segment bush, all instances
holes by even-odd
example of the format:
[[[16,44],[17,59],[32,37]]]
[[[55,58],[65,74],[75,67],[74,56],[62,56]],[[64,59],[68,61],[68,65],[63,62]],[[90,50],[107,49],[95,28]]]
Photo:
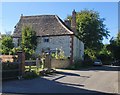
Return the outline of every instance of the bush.
[[[67,59],[67,57],[65,55],[63,50],[62,49],[58,49],[56,52],[51,54],[52,58],[59,59]]]
[[[70,69],[74,70],[79,69],[82,67],[82,61],[80,60],[75,60],[74,63],[67,68],[65,69]]]
[[[76,60],[74,63],[74,68],[77,69],[81,68],[82,64],[82,61],[80,60]]]
[[[30,71],[26,71],[22,77],[25,79],[32,79],[38,77],[37,73],[34,71],[28,72]]]
[[[97,56],[97,59],[100,59],[104,65],[109,65],[112,60],[112,57],[109,55],[103,54],[101,54]]]
[[[92,66],[93,64],[93,60],[84,60],[82,64],[82,66],[87,67],[88,66]]]
[[[84,61],[82,63],[83,66],[89,66],[93,65],[93,60],[89,55],[85,54]]]
[[[80,69],[89,67],[93,65],[93,61],[92,60],[88,60],[80,61],[82,60],[77,60],[73,63],[75,64],[70,65],[67,69],[77,70]]]

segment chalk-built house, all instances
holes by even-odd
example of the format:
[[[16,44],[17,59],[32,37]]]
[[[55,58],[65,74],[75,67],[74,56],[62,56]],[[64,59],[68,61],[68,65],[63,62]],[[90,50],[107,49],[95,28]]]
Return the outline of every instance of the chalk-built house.
[[[41,50],[47,51],[48,47],[51,51],[51,52],[55,52],[57,48],[58,49],[62,49],[63,50],[66,57],[70,57],[72,63],[74,59],[83,59],[84,51],[84,46],[83,42],[79,40],[76,36],[76,14],[75,9],[72,13],[72,21],[66,20],[64,22],[56,15],[43,15],[29,16],[25,16],[21,15],[19,22],[16,24],[13,35],[13,39],[15,47],[17,47],[19,44],[21,40],[21,31],[23,26],[26,25],[31,25],[33,29],[36,33],[36,35],[38,38],[37,40],[38,42],[36,50],[36,53],[39,54],[43,51]]]

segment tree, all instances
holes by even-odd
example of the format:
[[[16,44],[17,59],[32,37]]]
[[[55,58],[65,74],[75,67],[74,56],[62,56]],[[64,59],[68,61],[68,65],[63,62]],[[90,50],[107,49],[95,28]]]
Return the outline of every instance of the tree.
[[[104,23],[103,23],[105,19],[104,18],[100,18],[100,16],[98,12],[91,10],[82,10],[81,12],[77,12],[76,15],[77,32],[77,35],[76,35],[80,40],[84,42],[85,48],[86,50],[87,48],[90,49],[96,50],[101,49],[101,48],[103,44],[102,41],[104,36],[106,39],[109,35],[109,32],[106,27]],[[66,17],[71,20],[71,17],[70,16]]]
[[[98,12],[92,10],[88,10],[86,9],[84,10],[83,10],[79,12],[76,13],[76,26],[77,24],[76,29],[77,27],[76,36],[82,41],[83,41],[85,48],[85,55],[88,55],[91,59],[95,59],[99,52],[103,47],[104,46],[102,42],[104,37],[107,38],[108,38],[109,34],[109,32],[104,23],[105,19],[104,18],[100,18],[100,16]],[[66,18],[70,20],[73,18],[70,15]]]
[[[112,54],[113,58],[116,60],[120,60],[120,55],[119,57],[120,49],[120,32],[118,32],[117,37],[113,39],[114,38],[111,38],[110,43],[107,48]]]
[[[2,35],[1,44],[1,50],[2,54],[11,54],[12,52],[12,50],[14,46],[12,38],[10,35]]]
[[[112,59],[112,55],[110,51],[108,50],[107,49],[107,48],[109,44],[105,44],[100,51],[101,52],[98,52],[97,56],[96,54],[97,59],[100,59],[101,60],[103,64],[110,64]]]
[[[32,30],[32,27],[28,26],[24,26],[22,29],[22,40],[21,45],[22,43],[22,49],[24,50],[27,57],[25,58],[30,58],[31,56],[35,51],[37,44],[37,39],[36,32]]]
[[[116,41],[117,45],[119,45],[120,47],[120,30],[117,35],[117,37]]]

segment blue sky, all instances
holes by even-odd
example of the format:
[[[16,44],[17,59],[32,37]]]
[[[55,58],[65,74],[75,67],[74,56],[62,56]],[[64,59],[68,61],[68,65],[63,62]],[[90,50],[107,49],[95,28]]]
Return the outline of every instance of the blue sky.
[[[118,3],[116,2],[25,2],[27,3],[23,2],[2,2],[2,15],[0,17],[0,21],[2,18],[2,26],[0,28],[0,32],[5,33],[7,31],[12,31],[13,33],[14,27],[19,20],[21,14],[26,15],[40,15],[49,14],[53,14],[57,15],[63,20],[68,16],[66,15],[70,15],[73,9],[74,9],[78,12],[84,9],[87,9],[97,11],[100,13],[100,17],[106,19],[104,23],[105,23],[107,28],[109,29],[111,37],[109,37],[109,40],[112,36],[115,37],[118,31]],[[105,39],[104,39],[103,43],[108,43],[109,41]]]

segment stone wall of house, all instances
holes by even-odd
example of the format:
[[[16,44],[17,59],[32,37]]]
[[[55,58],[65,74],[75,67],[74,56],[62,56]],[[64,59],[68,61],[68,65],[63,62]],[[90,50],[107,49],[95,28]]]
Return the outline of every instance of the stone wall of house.
[[[36,49],[36,53],[39,54],[41,54],[42,49],[45,49],[50,48],[50,50],[62,49],[64,52],[65,56],[68,56],[66,57],[70,56],[70,36],[51,36],[49,37],[39,37],[38,40],[38,44]],[[44,39],[49,39],[49,42],[44,42]]]
[[[53,59],[52,58],[51,63],[52,68],[66,68],[70,66],[70,60],[68,59],[62,59],[64,60],[57,59]]]
[[[42,53],[42,49],[47,50],[49,47],[50,49],[51,50],[62,49],[64,52],[65,56],[69,57],[70,55],[70,49],[71,51],[70,44],[71,40],[70,36],[51,36],[49,37],[38,37],[37,41],[38,43],[36,50],[36,54],[41,54]],[[73,45],[73,58],[76,59],[82,59],[83,61],[84,57],[83,59],[84,53],[84,46],[83,42],[79,40],[79,39],[74,36],[74,38],[73,42],[74,40]],[[18,44],[18,38],[13,38],[14,45],[17,46]],[[45,39],[49,39],[49,42],[44,42]]]
[[[74,60],[78,60],[79,59],[83,60],[84,58],[84,46],[83,42],[78,39],[78,38],[74,36],[73,50],[73,54]]]

